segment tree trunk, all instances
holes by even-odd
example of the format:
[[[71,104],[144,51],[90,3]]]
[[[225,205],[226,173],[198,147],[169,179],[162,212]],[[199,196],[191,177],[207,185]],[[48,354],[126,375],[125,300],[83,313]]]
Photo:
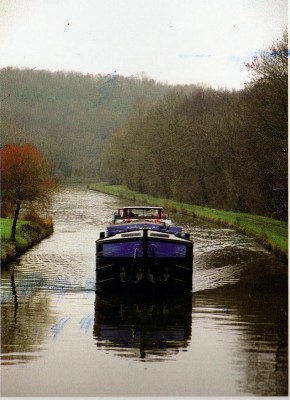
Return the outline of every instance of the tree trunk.
[[[16,200],[16,206],[14,216],[13,222],[11,230],[11,235],[10,239],[14,241],[16,241],[16,227],[19,214],[21,206],[21,200]]]

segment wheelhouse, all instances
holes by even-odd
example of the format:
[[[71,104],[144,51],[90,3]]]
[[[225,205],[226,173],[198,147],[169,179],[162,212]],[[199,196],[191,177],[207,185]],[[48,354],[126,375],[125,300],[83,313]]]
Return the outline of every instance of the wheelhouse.
[[[132,206],[127,206],[129,207],[123,207],[118,209],[118,211],[114,213],[114,222],[116,222],[116,220],[121,220],[129,218],[140,219],[140,220],[145,219],[167,219],[169,214],[165,214],[162,207],[140,206],[136,207]]]

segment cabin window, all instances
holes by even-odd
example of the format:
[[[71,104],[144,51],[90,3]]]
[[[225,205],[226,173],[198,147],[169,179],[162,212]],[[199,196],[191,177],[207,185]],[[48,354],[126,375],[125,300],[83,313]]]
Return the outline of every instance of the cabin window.
[[[143,218],[161,219],[163,215],[162,211],[161,209],[151,208],[136,208],[132,207],[132,208],[119,209],[119,214],[121,218],[134,218],[145,219]]]

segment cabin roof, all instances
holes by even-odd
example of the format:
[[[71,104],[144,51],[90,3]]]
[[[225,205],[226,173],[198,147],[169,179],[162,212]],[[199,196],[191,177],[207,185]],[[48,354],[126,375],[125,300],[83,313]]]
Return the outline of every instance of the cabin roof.
[[[161,209],[162,211],[163,207],[157,206],[125,206],[123,207],[119,207],[118,209],[145,209]]]

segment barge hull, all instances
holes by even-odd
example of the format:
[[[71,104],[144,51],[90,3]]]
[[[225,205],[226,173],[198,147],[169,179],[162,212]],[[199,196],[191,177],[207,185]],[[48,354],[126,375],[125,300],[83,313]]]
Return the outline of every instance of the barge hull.
[[[121,258],[107,258],[97,257],[96,273],[97,291],[123,290],[128,291],[137,291],[141,290],[150,291],[185,291],[190,292],[192,289],[192,258],[185,259],[183,258],[178,259],[166,258],[156,260],[152,258],[142,259],[136,259],[120,257]]]
[[[108,291],[112,290],[123,291],[168,291],[172,292],[177,291],[184,291],[188,292],[192,290],[192,280],[193,242],[189,239],[173,233],[165,232],[159,232],[152,229],[139,229],[128,232],[120,232],[111,236],[102,236],[96,243],[96,279],[98,291]]]

